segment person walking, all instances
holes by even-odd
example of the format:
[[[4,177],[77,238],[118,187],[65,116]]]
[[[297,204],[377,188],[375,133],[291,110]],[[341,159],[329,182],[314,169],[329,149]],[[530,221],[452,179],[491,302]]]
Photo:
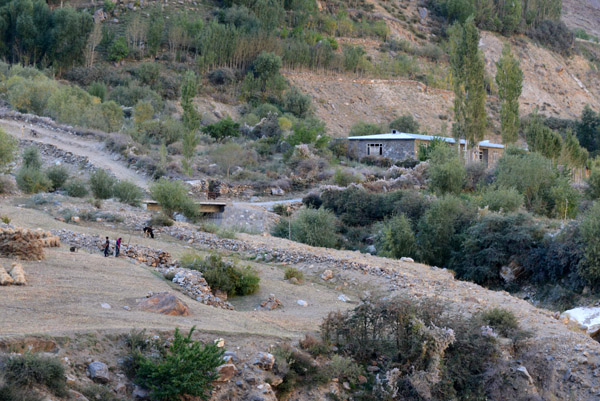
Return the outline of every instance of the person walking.
[[[104,245],[104,256],[107,258],[110,252],[110,243],[108,235],[106,238],[106,241]]]
[[[115,253],[115,257],[118,257],[120,253],[120,248],[122,239],[123,238],[119,237],[116,242]]]

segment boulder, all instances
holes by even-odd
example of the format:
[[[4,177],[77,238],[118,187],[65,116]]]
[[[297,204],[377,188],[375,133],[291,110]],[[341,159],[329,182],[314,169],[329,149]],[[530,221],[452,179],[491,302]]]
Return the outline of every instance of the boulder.
[[[98,383],[106,383],[110,380],[108,366],[103,363],[98,361],[94,361],[88,365],[88,370],[90,378],[94,381]]]
[[[190,315],[188,306],[173,295],[167,292],[160,293],[157,293],[145,299],[138,304],[138,308],[144,311],[174,316],[186,316]]]
[[[299,300],[298,299],[297,304],[303,307],[307,307],[308,306],[308,302],[304,300]]]
[[[259,367],[264,370],[271,370],[273,367],[275,362],[275,358],[273,354],[260,352],[255,359],[253,363],[253,365],[255,365]]]
[[[333,274],[332,270],[328,270],[330,269],[326,270],[321,274],[321,278],[325,281],[327,281],[333,278],[334,275]]]
[[[412,263],[414,263],[414,259],[409,257],[403,257],[399,260],[401,260],[401,262]]]
[[[217,373],[219,374],[219,378],[215,381],[220,382],[227,382],[231,380],[235,375],[237,373],[237,369],[235,365],[231,363],[227,363],[217,367]]]
[[[286,192],[282,189],[278,187],[274,188],[271,188],[271,194],[275,196],[283,196],[285,193]]]
[[[575,322],[582,328],[586,330],[587,334],[593,337],[596,337],[600,335],[600,307],[580,307],[565,311],[561,316],[562,317]]]

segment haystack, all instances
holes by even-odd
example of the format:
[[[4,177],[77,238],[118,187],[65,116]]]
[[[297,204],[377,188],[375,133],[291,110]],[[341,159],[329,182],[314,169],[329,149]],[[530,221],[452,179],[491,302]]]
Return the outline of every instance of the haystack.
[[[12,277],[6,272],[4,268],[0,266],[0,286],[4,286],[12,284],[14,281]]]
[[[21,264],[19,263],[12,263],[12,268],[10,272],[10,275],[14,281],[14,284],[19,285],[25,285],[26,283],[26,279],[24,270]]]

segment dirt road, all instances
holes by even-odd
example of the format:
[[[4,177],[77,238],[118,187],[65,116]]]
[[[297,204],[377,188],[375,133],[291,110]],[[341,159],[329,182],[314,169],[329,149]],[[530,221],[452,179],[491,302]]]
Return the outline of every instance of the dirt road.
[[[39,126],[33,126],[38,135],[34,137],[29,134],[31,126],[25,123],[25,136],[22,135],[22,127],[24,123],[12,120],[0,119],[0,127],[16,138],[31,140],[37,142],[53,145],[63,150],[71,152],[79,156],[86,156],[94,166],[109,171],[120,180],[128,180],[145,189],[148,187],[148,178],[129,169],[125,164],[120,161],[115,161],[114,156],[107,151],[103,143],[93,140],[80,137],[63,131],[46,129]]]

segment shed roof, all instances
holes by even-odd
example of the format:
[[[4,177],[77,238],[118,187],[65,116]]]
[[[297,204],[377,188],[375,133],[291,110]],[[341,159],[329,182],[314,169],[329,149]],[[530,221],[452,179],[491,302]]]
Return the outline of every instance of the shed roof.
[[[357,136],[349,137],[349,140],[419,140],[430,141],[436,138],[440,139],[448,143],[454,144],[457,141],[453,138],[449,137],[436,136],[419,134],[403,133],[397,132],[388,133],[373,135]],[[479,142],[479,146],[492,148],[498,148],[503,149],[504,145],[493,143],[488,140],[483,141]],[[459,144],[465,144],[465,140],[461,139]]]

